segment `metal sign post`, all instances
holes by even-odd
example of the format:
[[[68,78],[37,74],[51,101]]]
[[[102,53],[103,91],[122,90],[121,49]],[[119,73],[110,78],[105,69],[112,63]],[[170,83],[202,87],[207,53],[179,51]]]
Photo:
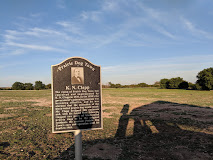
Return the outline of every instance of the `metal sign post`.
[[[82,134],[81,130],[77,130],[74,132],[75,138],[75,160],[82,160]]]

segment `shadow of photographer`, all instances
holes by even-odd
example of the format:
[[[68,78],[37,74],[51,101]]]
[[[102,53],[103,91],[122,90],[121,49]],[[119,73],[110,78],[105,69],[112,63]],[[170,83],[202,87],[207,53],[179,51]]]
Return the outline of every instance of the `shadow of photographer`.
[[[114,137],[113,138],[97,139],[90,141],[84,141],[85,152],[91,148],[95,148],[98,144],[108,144],[108,148],[113,145],[118,146],[121,151],[116,155],[114,159],[126,159],[139,160],[143,159],[147,160],[154,159],[176,159],[180,160],[191,159],[201,159],[210,160],[213,155],[212,149],[213,147],[212,141],[213,137],[211,129],[213,126],[213,109],[211,108],[176,103],[165,101],[157,101],[152,103],[135,108],[129,114],[130,106],[127,104],[124,105],[120,113],[122,114],[119,119],[118,127]],[[91,159],[95,158],[104,159],[113,159],[108,156],[109,154],[117,154],[111,150],[105,148],[102,145],[101,149],[97,147],[98,154],[91,153],[90,156],[84,154],[84,159]],[[71,158],[66,158],[69,152],[65,151],[55,159],[73,159]],[[133,131],[132,135],[126,134],[130,124]],[[67,150],[74,150],[73,145]],[[93,154],[95,157],[91,158]],[[106,154],[100,154],[104,152]]]

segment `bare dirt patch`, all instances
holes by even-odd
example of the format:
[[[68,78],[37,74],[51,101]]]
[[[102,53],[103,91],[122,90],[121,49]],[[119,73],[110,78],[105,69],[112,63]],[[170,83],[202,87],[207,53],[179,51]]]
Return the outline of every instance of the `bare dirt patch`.
[[[120,155],[122,150],[121,149],[110,144],[104,143],[99,143],[94,145],[88,149],[84,151],[84,155],[85,155],[90,158],[100,158],[105,159],[116,160],[119,155]]]
[[[39,106],[52,107],[52,103],[51,100],[50,100],[43,98],[38,98],[40,99],[37,99],[25,100],[31,102],[36,102],[36,103],[32,105],[34,106]]]
[[[47,135],[47,136],[49,140],[55,138],[55,134],[51,133]]]
[[[8,107],[10,108],[5,108],[5,110],[10,110],[23,109],[27,109],[27,107]]]
[[[207,122],[212,122],[213,120],[213,113],[212,109],[210,109],[203,107],[195,107],[187,105],[175,104],[171,103],[165,104],[153,103],[146,106],[147,105],[144,105],[140,107],[136,107],[134,106],[129,108],[135,113],[139,112],[137,113],[143,115],[145,115],[144,114],[149,116],[149,118],[157,118],[155,117],[158,112],[159,115],[159,119],[166,120],[178,118],[182,117],[183,118],[189,118],[193,120],[195,120]],[[154,112],[155,114],[152,113]]]
[[[17,99],[18,100],[14,99],[5,99],[1,101],[4,102],[20,102],[20,98],[19,100]]]
[[[36,98],[37,99],[34,98],[32,99],[24,99],[20,101],[21,100],[14,99],[4,100],[1,102],[34,102],[36,103],[31,105],[35,106],[41,106],[52,107],[52,103],[51,100],[44,98],[38,98],[40,99]],[[12,106],[11,109],[13,108]],[[15,107],[14,108],[15,110]]]
[[[52,115],[52,113],[50,113],[45,115],[48,117],[51,117]]]
[[[0,118],[7,118],[15,116],[14,114],[0,114]]]

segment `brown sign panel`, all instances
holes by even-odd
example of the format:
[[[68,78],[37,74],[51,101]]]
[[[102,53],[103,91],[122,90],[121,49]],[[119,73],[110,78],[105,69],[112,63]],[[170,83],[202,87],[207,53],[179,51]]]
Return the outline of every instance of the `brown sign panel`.
[[[52,129],[53,133],[70,132],[76,130],[88,130],[99,129],[103,128],[101,101],[101,87],[100,66],[95,65],[83,58],[77,57],[72,57],[74,58],[69,58],[57,65],[52,65]]]

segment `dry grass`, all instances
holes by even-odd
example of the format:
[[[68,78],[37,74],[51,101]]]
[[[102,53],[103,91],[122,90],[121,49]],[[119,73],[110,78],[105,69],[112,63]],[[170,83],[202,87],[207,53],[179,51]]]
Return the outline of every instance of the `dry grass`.
[[[152,88],[137,88],[133,89],[103,89],[103,103],[104,130],[83,131],[83,159],[117,159],[121,160],[126,159],[184,159],[203,159],[207,160],[213,157],[212,147],[213,129],[213,91],[207,91],[171,90],[167,90]],[[73,133],[51,134],[51,90],[43,91],[0,91],[0,159],[74,159],[74,140]]]

